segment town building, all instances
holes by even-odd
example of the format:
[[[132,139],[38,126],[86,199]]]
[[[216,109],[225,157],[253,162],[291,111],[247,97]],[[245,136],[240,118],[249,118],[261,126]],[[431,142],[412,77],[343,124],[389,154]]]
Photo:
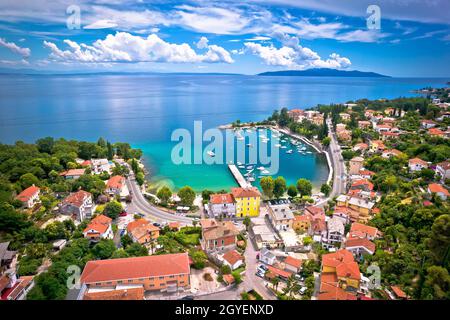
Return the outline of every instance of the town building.
[[[288,205],[284,204],[278,205],[269,205],[268,212],[268,217],[274,228],[279,231],[286,231],[292,228],[293,223],[294,219],[294,215]]]
[[[370,129],[372,127],[372,123],[369,121],[361,120],[363,121],[358,121],[358,128],[363,129]]]
[[[81,221],[92,216],[93,208],[93,201],[91,193],[81,190],[71,194],[64,199],[60,205],[60,211],[62,214],[71,215],[75,219]]]
[[[340,218],[334,217],[327,221],[327,235],[325,239],[322,239],[322,243],[323,247],[329,249],[339,247],[345,236],[345,228],[343,223]]]
[[[85,169],[70,169],[68,170],[63,172],[58,175],[65,177],[64,178],[67,180],[72,180],[77,179],[83,175],[85,174]]]
[[[425,129],[429,129],[435,127],[437,125],[434,121],[425,119],[420,122],[421,128]]]
[[[449,191],[440,184],[434,183],[428,185],[428,189],[427,190],[429,194],[435,194],[445,201],[450,195]]]
[[[84,237],[88,239],[93,242],[96,242],[102,239],[113,239],[112,223],[112,219],[104,215],[99,215],[92,219],[83,232]]]
[[[244,257],[235,250],[231,250],[223,254],[222,259],[224,264],[229,266],[232,270],[234,270],[238,268],[244,264]]]
[[[405,154],[396,149],[389,149],[382,152],[382,157],[386,159],[393,157],[399,157],[404,155]]]
[[[386,146],[385,146],[383,141],[379,140],[371,140],[370,143],[369,151],[373,153],[380,153],[386,149]]]
[[[278,235],[272,231],[266,223],[266,219],[262,218],[252,218],[249,233],[249,239],[253,240],[257,248],[260,249],[265,247],[268,248],[273,248],[280,247],[284,244],[282,239],[280,239]]]
[[[189,258],[187,253],[156,255],[137,257],[88,261],[81,275],[80,282],[83,287],[82,291],[91,290],[95,288],[99,291],[102,289],[111,291],[112,288],[116,290],[122,290],[128,287],[141,287],[146,291],[176,292],[180,291],[184,291],[190,288],[190,271]]]
[[[445,182],[446,179],[450,179],[450,163],[449,161],[445,161],[437,164],[435,170],[436,174],[438,174],[440,178],[441,182]]]
[[[424,161],[419,158],[412,158],[414,159],[410,159],[408,162],[409,171],[412,172],[420,171],[423,169],[428,168],[428,163]]]
[[[364,158],[360,157],[353,157],[349,162],[349,174],[352,175],[357,175],[363,167]]]
[[[16,270],[17,264],[17,251],[11,250],[9,248],[10,242],[2,242],[0,245],[0,296],[2,296],[6,290],[13,288],[17,282]]]
[[[360,259],[365,255],[372,255],[375,253],[375,249],[376,247],[374,243],[366,238],[348,238],[345,243],[345,249],[349,251],[354,255],[355,259]]]
[[[292,228],[296,231],[306,231],[309,229],[312,219],[311,215],[305,214],[301,215],[295,215],[294,218],[292,225]]]
[[[144,288],[140,285],[135,287],[131,286],[127,286],[126,289],[114,289],[116,288],[109,289],[105,288],[105,289],[92,288],[91,290],[87,289],[83,296],[80,296],[80,300],[124,300],[122,301],[130,300],[134,301],[141,300],[145,300],[144,292]]]
[[[305,119],[305,111],[300,109],[293,109],[288,111],[288,116],[296,122],[302,122],[303,119]]]
[[[117,196],[121,198],[119,199],[125,199],[130,193],[126,184],[126,179],[125,177],[116,175],[117,176],[113,176],[107,181],[106,186],[105,192],[109,194],[111,196]]]
[[[272,265],[277,261],[277,257],[267,248],[266,247],[262,247],[261,249],[258,257],[260,261],[268,265]]]
[[[24,207],[30,209],[28,208],[33,208],[39,201],[40,188],[39,188],[34,185],[32,185],[21,192],[16,198],[18,200],[22,202],[23,206]]]
[[[284,270],[291,272],[295,274],[300,272],[302,265],[302,260],[300,259],[295,258],[291,256],[287,256],[284,261]]]
[[[367,149],[368,151],[369,145],[365,143],[358,143],[351,149],[354,151],[359,152],[357,151],[365,152]]]
[[[135,242],[145,245],[149,244],[156,240],[159,236],[160,229],[152,224],[151,222],[145,219],[141,218],[130,222],[127,226],[127,233],[131,238]]]
[[[255,217],[259,215],[261,195],[259,191],[256,187],[251,187],[247,188],[232,188],[231,191],[236,203],[236,217],[244,217],[248,216],[251,217]]]
[[[232,194],[212,194],[210,196],[208,209],[209,216],[212,218],[233,218],[236,214],[236,206],[235,201]]]
[[[369,226],[365,224],[354,222],[352,224],[348,235],[347,238],[366,238],[372,241],[380,237],[381,235],[380,231],[375,227]]]
[[[213,219],[201,219],[200,223],[202,230],[202,234],[201,245],[203,249],[207,252],[218,251],[222,252],[235,249],[237,240],[237,236],[239,232],[234,224],[230,221],[220,221]]]
[[[110,175],[113,165],[114,164],[107,159],[91,159],[91,172],[94,174],[100,174],[104,172],[109,173]]]
[[[437,128],[432,128],[428,129],[428,134],[433,137],[445,137],[445,133],[441,130]]]
[[[374,202],[367,199],[365,199],[355,196],[341,195],[336,198],[338,208],[339,207],[348,207],[358,212],[359,212],[359,216],[358,221],[362,221],[364,222],[368,220],[372,210],[375,204]]]

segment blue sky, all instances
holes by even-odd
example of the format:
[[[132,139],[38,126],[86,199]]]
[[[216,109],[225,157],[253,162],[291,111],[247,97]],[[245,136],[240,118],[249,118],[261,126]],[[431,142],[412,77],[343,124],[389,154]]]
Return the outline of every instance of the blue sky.
[[[450,2],[446,0],[421,1],[415,0],[392,1],[356,0],[337,1],[333,0],[251,0],[243,3],[236,1],[184,1],[72,0],[44,1],[2,0],[0,4],[0,68],[17,68],[66,71],[145,71],[168,72],[220,72],[254,74],[265,71],[324,67],[346,70],[372,71],[394,76],[415,77],[450,77]],[[368,10],[369,5],[377,5],[380,11],[380,19],[373,20],[373,11]],[[367,20],[380,22],[380,29],[368,26]]]

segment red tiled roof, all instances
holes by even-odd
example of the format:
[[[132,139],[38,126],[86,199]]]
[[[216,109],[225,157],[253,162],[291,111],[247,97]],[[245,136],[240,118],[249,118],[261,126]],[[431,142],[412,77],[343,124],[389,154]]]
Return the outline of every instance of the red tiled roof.
[[[85,169],[70,169],[68,170],[63,172],[58,175],[62,176],[80,176],[84,174],[85,173]]]
[[[407,296],[405,292],[397,286],[391,286],[391,288],[395,295],[400,298],[407,298]]]
[[[229,264],[233,265],[237,262],[244,259],[242,255],[241,255],[235,250],[230,250],[223,255],[223,259],[227,261]]]
[[[106,291],[94,292],[88,292],[84,295],[83,300],[144,300],[144,290],[143,286],[138,288],[133,288],[117,290]]]
[[[419,158],[414,158],[409,160],[409,164],[419,164],[426,167],[428,166],[428,163],[423,160]]]
[[[33,185],[34,186],[31,186],[22,191],[16,198],[17,199],[23,202],[26,202],[31,198],[37,193],[41,190],[37,187]]]
[[[284,263],[289,265],[293,266],[298,269],[299,268],[302,266],[302,260],[294,258],[295,257],[289,256],[285,259]]]
[[[292,274],[293,273],[283,270],[279,269],[269,265],[268,267],[268,271],[269,271],[273,274],[277,276],[280,276],[285,278],[289,278]]]
[[[188,253],[178,253],[176,254],[169,254],[127,258],[89,261],[86,265],[81,276],[81,283],[91,283],[120,280],[145,278],[181,274],[189,274],[190,272]]]
[[[436,165],[442,168],[442,169],[446,171],[449,170],[450,170],[450,162],[448,161],[443,161],[445,162],[441,162]]]
[[[350,238],[346,240],[345,246],[346,248],[359,247],[365,247],[369,251],[373,253],[374,253],[376,248],[375,244],[366,238]]]
[[[322,256],[322,266],[334,267],[336,269],[336,273],[338,277],[343,277],[360,280],[361,277],[358,264],[354,260],[352,253],[345,249],[341,249],[333,253],[326,254]]]
[[[447,196],[450,196],[450,194],[447,189],[445,189],[442,185],[435,183],[433,183],[428,185],[428,189],[429,189],[431,193],[442,193]]]
[[[64,199],[63,202],[65,204],[69,204],[79,207],[83,204],[84,199],[88,197],[91,197],[91,193],[87,192],[83,190],[79,190],[78,192],[71,194]]]
[[[440,136],[444,135],[444,132],[441,130],[437,128],[432,128],[428,130],[428,134],[432,135],[436,135]]]
[[[309,206],[304,209],[313,215],[313,216],[325,214],[325,212],[323,208],[316,206]]]
[[[367,176],[372,176],[376,173],[375,172],[368,170],[362,170],[362,168],[359,172],[359,174],[364,176],[369,175]]]
[[[309,223],[312,219],[312,216],[308,214],[303,214],[305,215],[295,215],[294,218],[295,221],[301,221],[299,222],[305,221],[309,221]]]
[[[202,219],[201,222],[203,237],[206,240],[213,240],[232,236],[236,236],[239,232],[234,224],[230,221],[217,221],[213,219]]]
[[[259,191],[256,187],[252,187],[248,188],[231,188],[231,191],[234,198],[238,198],[255,197],[260,197],[261,195]]]
[[[356,223],[352,223],[350,230],[350,234],[353,232],[360,232],[368,235],[372,237],[376,237],[378,234],[378,229],[367,225],[355,222]]]
[[[168,225],[171,230],[175,230],[180,228],[180,223],[178,222],[169,222],[169,224]]]
[[[91,220],[91,221],[84,230],[83,232],[85,233],[89,231],[90,230],[95,230],[97,233],[102,234],[107,231],[108,228],[112,221],[112,219],[104,215],[100,215]]]
[[[231,274],[225,274],[224,276],[223,274],[223,279],[227,284],[231,284],[234,283],[235,279],[234,278]]]
[[[320,292],[318,296],[318,300],[357,300],[356,296],[344,290],[336,285],[334,285],[327,283],[321,283]]]
[[[232,194],[214,194],[210,195],[210,203],[215,204],[226,204],[233,203],[234,201]]]
[[[108,187],[106,188],[122,189],[122,188],[125,183],[125,178],[122,176],[113,176],[108,180],[106,186]]]

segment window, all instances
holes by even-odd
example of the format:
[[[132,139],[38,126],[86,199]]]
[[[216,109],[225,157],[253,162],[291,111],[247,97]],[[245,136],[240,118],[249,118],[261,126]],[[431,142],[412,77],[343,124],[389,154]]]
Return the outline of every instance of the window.
[[[162,280],[164,279],[164,276],[160,276],[159,279]]]
[[[117,281],[118,284],[122,284],[123,282],[124,281],[121,280]]]

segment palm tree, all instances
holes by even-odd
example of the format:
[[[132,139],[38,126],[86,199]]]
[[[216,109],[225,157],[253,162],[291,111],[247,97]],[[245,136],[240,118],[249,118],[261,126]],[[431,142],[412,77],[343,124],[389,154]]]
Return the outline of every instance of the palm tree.
[[[276,292],[279,284],[279,279],[276,277],[272,279],[271,282],[273,287]]]
[[[297,282],[293,275],[292,275],[288,278],[285,289],[283,290],[284,294],[289,296],[292,299],[293,294],[297,292],[300,288],[300,287]]]

